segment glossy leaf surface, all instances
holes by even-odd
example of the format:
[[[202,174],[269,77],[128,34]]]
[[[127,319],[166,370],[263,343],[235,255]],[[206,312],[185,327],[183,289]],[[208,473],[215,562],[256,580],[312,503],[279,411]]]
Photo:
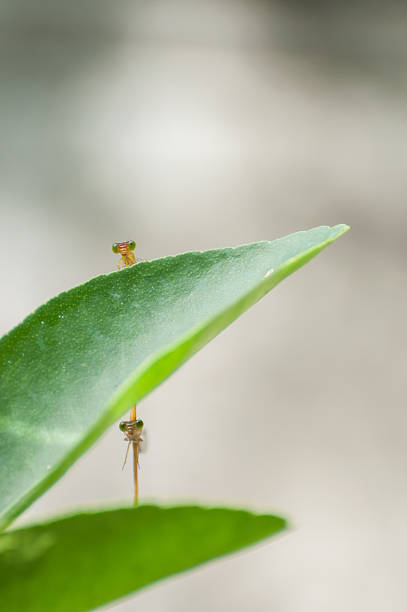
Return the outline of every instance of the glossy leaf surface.
[[[81,514],[39,525],[7,532],[0,536],[0,586],[2,609],[23,612],[78,612],[92,609],[130,593],[162,578],[195,566],[215,557],[229,553],[268,537],[284,529],[285,520],[269,515],[256,515],[243,511],[218,508],[212,509],[191,506],[166,508],[151,505],[96,513]]]
[[[284,278],[304,264],[346,231],[347,225],[321,227],[293,234],[277,240],[203,252],[192,252],[141,263],[129,268],[95,278],[84,284],[59,295],[38,309],[0,341],[0,526],[5,526],[48,487],[117,419],[133,404],[137,402]]]

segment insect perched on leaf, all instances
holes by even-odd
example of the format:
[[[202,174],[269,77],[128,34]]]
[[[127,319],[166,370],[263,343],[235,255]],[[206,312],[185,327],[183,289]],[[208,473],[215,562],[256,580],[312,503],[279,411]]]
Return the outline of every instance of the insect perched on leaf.
[[[140,448],[143,441],[143,436],[142,436],[144,424],[142,420],[137,418],[136,407],[135,405],[130,412],[130,421],[121,421],[119,425],[120,430],[126,434],[124,440],[128,442],[128,444],[125,459],[123,465],[123,470],[126,463],[129,451],[130,445],[133,445],[133,458],[134,480],[134,504],[138,505],[139,487],[138,478],[139,458]]]
[[[115,253],[120,253],[121,257],[117,265],[119,270],[125,267],[129,267],[137,263],[137,261],[133,252],[136,247],[136,243],[133,239],[129,241],[119,242],[112,244],[112,251]]]

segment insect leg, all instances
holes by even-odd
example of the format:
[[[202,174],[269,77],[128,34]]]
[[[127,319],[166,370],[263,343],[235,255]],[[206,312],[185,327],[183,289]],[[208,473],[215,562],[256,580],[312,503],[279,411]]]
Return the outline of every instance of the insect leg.
[[[126,464],[128,456],[129,450],[131,443],[129,440],[129,444],[128,442],[126,453],[124,462],[122,468],[123,471]]]

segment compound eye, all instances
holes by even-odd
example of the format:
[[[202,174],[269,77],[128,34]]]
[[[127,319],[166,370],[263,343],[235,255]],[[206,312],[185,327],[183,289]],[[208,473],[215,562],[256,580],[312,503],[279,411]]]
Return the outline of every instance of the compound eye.
[[[127,430],[127,427],[125,422],[120,422],[119,427],[120,430],[124,432]]]
[[[136,428],[141,430],[143,428],[144,424],[144,423],[141,419],[137,419],[136,422]]]
[[[130,250],[135,250],[136,246],[136,242],[133,240],[129,241],[128,242],[128,246]]]
[[[112,246],[112,251],[115,253],[119,253],[119,249],[117,243],[114,243]]]

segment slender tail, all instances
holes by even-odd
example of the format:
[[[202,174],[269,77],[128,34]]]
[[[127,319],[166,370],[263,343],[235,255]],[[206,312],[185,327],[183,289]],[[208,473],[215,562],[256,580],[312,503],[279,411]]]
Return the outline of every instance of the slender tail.
[[[139,451],[138,444],[133,443],[133,447],[134,467],[134,505],[137,506],[138,504],[139,491],[138,470],[138,465]]]
[[[137,411],[136,406],[135,404],[131,410],[130,417],[130,421],[136,421],[137,417]]]
[[[133,459],[134,481],[134,505],[136,506],[138,505],[139,489],[138,473],[139,461],[139,451],[138,444],[133,443]],[[135,404],[131,410],[130,417],[130,421],[136,421],[137,417],[137,411]]]

